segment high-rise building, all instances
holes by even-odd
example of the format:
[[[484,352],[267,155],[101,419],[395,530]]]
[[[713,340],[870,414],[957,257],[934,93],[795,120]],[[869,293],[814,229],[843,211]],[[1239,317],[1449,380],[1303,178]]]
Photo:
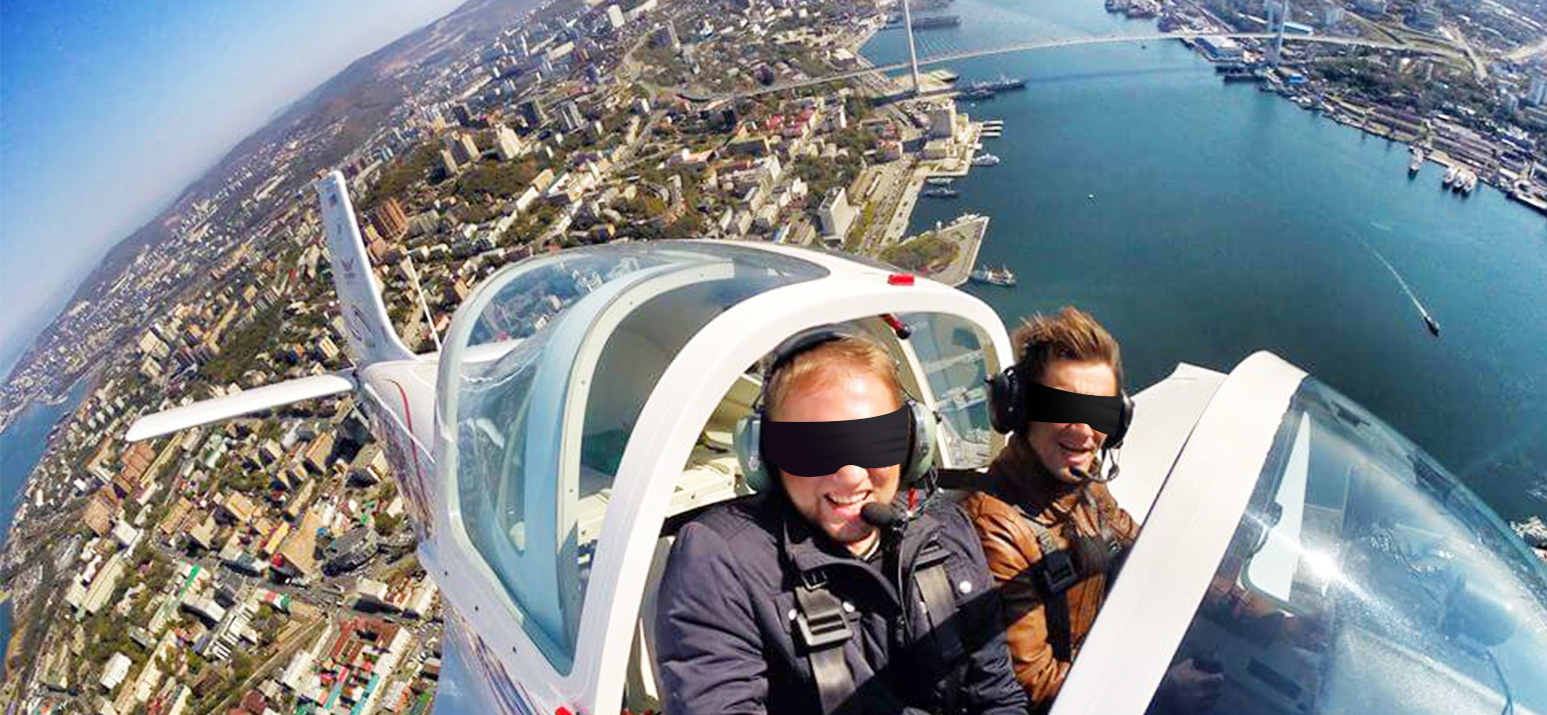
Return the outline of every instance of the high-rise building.
[[[448,124],[439,106],[435,105],[431,105],[422,109],[422,115],[425,122],[431,129],[438,130],[446,127]]]
[[[1321,17],[1323,26],[1328,28],[1338,26],[1343,22],[1345,15],[1345,10],[1343,6],[1336,2],[1328,2],[1322,6],[1322,12]]]
[[[452,105],[451,109],[453,116],[459,125],[466,127],[472,125],[473,121],[473,115],[471,109],[467,104],[460,102]]]
[[[607,8],[607,18],[612,29],[616,30],[622,28],[624,24],[624,17],[620,5],[614,4]]]
[[[460,168],[453,155],[449,150],[443,149],[439,152],[442,166],[447,174],[453,176],[457,174]]]
[[[929,128],[929,139],[954,139],[956,126],[956,109],[953,101],[946,100],[930,106],[928,110]]]
[[[562,104],[560,110],[561,118],[563,122],[565,130],[571,132],[580,130],[586,125],[585,120],[583,115],[576,104],[573,101]]]
[[[673,23],[669,21],[664,23],[653,32],[651,40],[656,47],[665,48],[674,52],[680,50],[681,46],[678,36]]]
[[[847,201],[846,194],[843,187],[836,187],[828,192],[818,209],[818,213],[824,237],[841,242],[854,220],[854,211]]]
[[[396,240],[406,233],[408,228],[408,219],[405,213],[395,198],[388,198],[368,212],[367,219],[370,226],[374,228],[377,234],[388,241]]]
[[[529,127],[534,129],[542,126],[547,123],[547,118],[541,106],[535,98],[524,102],[518,106],[518,110],[527,123]]]
[[[443,147],[448,150],[459,165],[470,163],[477,159],[480,153],[470,136],[459,132],[443,137]]]
[[[1537,106],[1542,106],[1547,105],[1547,72],[1536,73],[1531,79],[1529,87],[1526,97],[1526,101],[1531,104]]]
[[[509,161],[523,154],[523,145],[521,140],[510,127],[501,124],[495,131],[495,149],[501,161]]]

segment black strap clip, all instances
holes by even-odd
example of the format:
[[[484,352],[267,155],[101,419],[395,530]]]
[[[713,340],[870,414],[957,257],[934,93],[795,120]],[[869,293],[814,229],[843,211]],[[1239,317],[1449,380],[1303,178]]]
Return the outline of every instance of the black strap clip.
[[[1039,586],[1043,588],[1048,596],[1060,595],[1079,582],[1079,573],[1067,549],[1060,549],[1043,554],[1042,567],[1038,572]]]
[[[841,600],[827,590],[825,578],[803,574],[801,576],[802,582],[795,590],[798,607],[796,625],[806,648],[812,650],[823,649],[849,640],[852,634]]]

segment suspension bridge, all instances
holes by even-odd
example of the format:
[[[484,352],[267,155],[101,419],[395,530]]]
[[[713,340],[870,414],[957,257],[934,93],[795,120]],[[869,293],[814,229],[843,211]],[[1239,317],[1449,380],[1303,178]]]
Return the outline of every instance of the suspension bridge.
[[[1464,52],[1447,46],[1410,44],[1357,37],[1284,33],[1283,23],[1274,17],[1271,32],[1182,31],[1147,34],[1066,37],[1025,41],[1001,41],[988,47],[968,48],[955,47],[951,39],[940,40],[924,33],[923,40],[917,39],[909,14],[901,25],[907,32],[908,60],[864,67],[812,78],[806,78],[728,92],[696,92],[690,89],[678,89],[678,95],[691,101],[711,101],[742,98],[787,91],[902,70],[910,70],[912,90],[915,95],[919,89],[918,67],[1003,54],[1106,44],[1155,42],[1169,40],[1227,39],[1268,41],[1269,62],[1275,64],[1282,44],[1286,42],[1395,51],[1465,60]],[[1027,21],[997,23],[999,36],[1024,37]],[[923,44],[927,55],[920,57],[915,44]]]

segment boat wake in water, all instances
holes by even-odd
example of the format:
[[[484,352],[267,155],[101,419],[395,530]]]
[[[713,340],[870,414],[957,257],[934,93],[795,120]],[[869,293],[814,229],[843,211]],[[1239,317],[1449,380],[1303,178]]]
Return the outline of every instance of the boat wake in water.
[[[1435,336],[1439,336],[1439,325],[1427,310],[1399,272],[1379,251],[1366,241],[1360,239],[1361,243],[1382,263],[1395,279],[1422,317],[1428,330]]]

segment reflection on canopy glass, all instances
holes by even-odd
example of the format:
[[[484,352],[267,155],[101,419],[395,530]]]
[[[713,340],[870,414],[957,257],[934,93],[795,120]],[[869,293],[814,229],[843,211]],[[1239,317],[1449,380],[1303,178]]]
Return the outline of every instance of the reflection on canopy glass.
[[[1394,712],[1501,713],[1510,704],[1519,712],[1547,710],[1547,570],[1492,513],[1431,458],[1357,405],[1309,378],[1293,400],[1249,504],[1210,588],[1173,660],[1220,663],[1228,680],[1217,713],[1383,713]],[[1151,712],[1169,712],[1164,695],[1158,695]]]
[[[444,440],[446,465],[454,470],[457,510],[469,541],[518,607],[522,626],[560,673],[570,669],[590,569],[618,467],[646,400],[681,348],[712,320],[737,303],[782,286],[825,276],[825,269],[805,261],[747,248],[704,243],[666,241],[600,250],[582,249],[524,262],[492,277],[486,291],[469,303],[474,323],[447,349],[455,368],[441,397],[440,412],[454,429],[455,439]]]

